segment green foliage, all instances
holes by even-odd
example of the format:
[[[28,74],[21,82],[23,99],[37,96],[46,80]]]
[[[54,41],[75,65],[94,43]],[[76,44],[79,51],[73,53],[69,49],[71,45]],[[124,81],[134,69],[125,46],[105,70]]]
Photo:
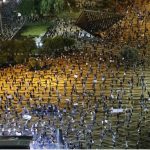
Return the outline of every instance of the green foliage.
[[[70,6],[73,10],[76,6],[76,1],[74,0],[64,0],[65,5]]]
[[[64,42],[64,38],[60,36],[55,36],[57,37],[54,37],[52,41],[53,41],[53,48],[56,49],[60,49],[64,48],[65,44]]]
[[[53,15],[61,12],[62,10],[63,12],[64,6],[64,0],[41,0],[41,13],[44,14],[53,14]]]
[[[64,38],[64,44],[66,47],[70,47],[74,45],[75,44],[75,40],[70,38]]]
[[[16,54],[14,57],[14,59],[15,63],[19,64],[24,63],[25,58],[23,54]]]
[[[36,14],[40,15],[41,8],[40,7],[41,0],[34,0],[34,10]]]
[[[130,64],[137,63],[138,59],[138,50],[132,47],[126,46],[124,47],[123,48],[120,53],[121,57],[123,58],[125,62]]]
[[[35,41],[34,43],[33,39],[27,39],[23,40],[22,44],[22,48],[24,48],[23,51],[23,53],[29,53],[36,48]]]
[[[53,50],[52,51],[53,47],[53,42],[52,38],[47,38],[44,43],[43,48],[41,52],[42,53],[47,54],[51,54]]]
[[[23,63],[24,61],[24,60],[28,59],[30,53],[32,53],[32,49],[33,51],[36,47],[35,42],[31,39],[26,39],[24,40],[13,40],[3,41],[0,43],[1,55],[2,59],[1,57],[1,64],[5,64],[11,61],[11,62],[16,63]]]
[[[34,11],[34,0],[21,0],[21,2],[18,8],[18,11],[22,13],[22,14],[26,16],[30,16]]]
[[[64,48],[66,47],[70,47],[74,45],[75,43],[74,39],[66,38],[65,38],[61,36],[57,36],[53,38],[48,38],[44,41],[43,52],[43,53],[51,55],[52,54],[56,54],[56,52],[59,53],[63,52]]]
[[[22,13],[23,15],[33,17],[34,19],[34,15],[36,18],[37,16],[54,15],[61,13],[63,10],[64,12],[65,3],[68,1],[66,0],[22,0],[18,8],[18,11]]]
[[[54,8],[55,0],[41,0],[41,5],[40,3],[41,8],[41,12],[42,14],[46,14],[53,13],[54,12]]]
[[[40,59],[36,60],[35,58],[28,59],[30,58],[31,55],[33,55],[37,54],[38,56],[42,54],[47,55],[53,55],[57,56],[61,54],[62,53],[68,52],[69,48],[66,51],[66,47],[72,47],[75,43],[75,41],[74,40],[69,38],[65,38],[61,36],[57,36],[54,38],[47,38],[44,42],[44,46],[42,49],[38,49],[37,51],[35,43],[32,39],[16,40],[0,41],[0,66],[2,66],[10,63],[13,64],[17,64],[27,62],[28,60],[29,59],[29,61],[28,65],[31,70],[34,69],[40,69],[44,67],[44,64]],[[71,53],[71,48],[70,51]]]
[[[0,67],[6,65],[8,60],[8,54],[6,53],[1,52],[0,55]]]
[[[55,0],[54,8],[55,10],[56,15],[57,14],[63,11],[64,7],[64,0]]]

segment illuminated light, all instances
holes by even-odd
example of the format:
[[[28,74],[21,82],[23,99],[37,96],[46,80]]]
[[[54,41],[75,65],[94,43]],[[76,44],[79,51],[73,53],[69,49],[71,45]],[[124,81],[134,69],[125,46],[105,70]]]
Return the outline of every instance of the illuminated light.
[[[41,36],[34,38],[37,48],[38,47],[39,48],[43,46],[42,40],[42,36]]]

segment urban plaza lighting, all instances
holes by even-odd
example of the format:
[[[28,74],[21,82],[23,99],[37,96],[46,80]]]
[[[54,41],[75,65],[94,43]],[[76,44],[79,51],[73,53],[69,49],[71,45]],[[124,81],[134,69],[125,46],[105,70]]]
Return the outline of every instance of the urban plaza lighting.
[[[148,149],[150,145],[150,46],[150,0],[46,0],[0,0],[0,13],[1,17],[0,28],[0,149],[28,149],[32,150],[41,149],[108,149]]]

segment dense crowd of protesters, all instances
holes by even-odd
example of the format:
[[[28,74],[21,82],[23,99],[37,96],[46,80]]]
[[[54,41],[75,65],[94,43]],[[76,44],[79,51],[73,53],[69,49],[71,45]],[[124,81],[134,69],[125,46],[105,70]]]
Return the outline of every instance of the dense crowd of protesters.
[[[109,42],[110,43],[109,46],[118,45],[118,40],[121,44],[123,42],[127,42],[123,44],[133,45],[139,48],[143,47],[148,43],[149,37],[149,20],[148,18],[150,17],[149,2],[145,3],[145,5],[143,4],[136,3],[136,1],[133,1],[131,5],[127,7],[126,12],[126,14],[123,20],[122,22],[122,20],[116,24],[115,25],[114,27],[107,30],[106,35],[104,33],[104,37],[105,41]],[[112,42],[112,38],[114,39]],[[144,4],[144,1],[143,2]]]
[[[112,51],[110,47],[107,47],[107,41],[104,41],[106,45],[105,50],[98,41],[93,42],[85,40],[85,36],[81,36],[82,38],[81,48],[80,52],[67,55],[62,54],[59,58],[45,57],[45,62],[51,66],[50,69],[41,71],[37,70],[30,72],[26,66],[22,65],[11,66],[0,70],[0,113],[0,135],[32,135],[33,139],[32,148],[52,148],[57,141],[57,136],[56,129],[61,129],[63,134],[64,148],[75,148],[79,149],[86,148],[149,148],[149,142],[147,141],[149,134],[147,131],[149,130],[149,110],[150,92],[148,76],[149,78],[149,69],[146,63],[140,66],[132,65],[132,67],[122,64],[122,63],[114,51]],[[68,23],[62,23],[62,21],[52,34],[48,32],[47,36],[53,36],[60,33],[65,36],[71,32],[75,38],[79,40],[79,34],[82,34],[79,28],[72,26]],[[146,56],[144,53],[144,57],[140,56],[143,61]],[[146,34],[149,32],[147,29]]]
[[[5,3],[2,4],[0,12],[2,17],[2,24],[0,32],[0,39],[3,40],[12,39],[17,32],[21,29],[25,22],[25,20],[23,16],[22,17],[21,13],[17,12],[16,9],[18,5],[18,2],[16,0],[13,0],[9,1],[9,2],[5,4]]]
[[[70,148],[98,148],[103,147],[103,143],[107,143],[115,148],[117,145],[117,136],[121,136],[126,139],[120,143],[124,144],[129,140],[135,144],[134,147],[139,146],[139,144],[134,143],[130,137],[133,133],[140,138],[141,134],[139,132],[148,119],[149,101],[150,98],[148,82],[146,72],[143,67],[139,68],[135,67],[130,70],[121,66],[113,52],[92,52],[88,50],[84,50],[77,54],[73,54],[69,56],[62,56],[56,59],[50,58],[45,58],[51,66],[49,70],[30,72],[25,67],[20,65],[13,67],[6,68],[1,70],[1,82],[0,86],[1,90],[1,128],[0,130],[2,135],[12,135],[16,134],[25,135],[33,135],[36,142],[39,141],[41,146],[47,143],[49,147],[56,139],[56,133],[55,129],[59,128],[62,129],[65,143]],[[25,122],[24,115],[32,116],[31,120]],[[129,130],[132,125],[136,126],[133,130]],[[126,128],[127,132],[121,130]],[[107,139],[112,138],[112,142]],[[48,129],[53,131],[49,133]],[[128,135],[122,135],[123,132]],[[127,143],[125,148],[129,147]]]

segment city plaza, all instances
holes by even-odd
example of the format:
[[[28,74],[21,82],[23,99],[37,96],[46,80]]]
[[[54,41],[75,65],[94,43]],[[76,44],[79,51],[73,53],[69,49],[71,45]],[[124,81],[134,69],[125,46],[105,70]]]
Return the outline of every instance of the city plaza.
[[[44,36],[47,38],[59,36],[70,36],[76,41],[75,45],[69,48],[65,47],[66,52],[55,55],[42,55],[34,56],[37,62],[44,63],[46,67],[41,69],[30,69],[27,62],[12,64],[0,67],[0,133],[1,137],[6,136],[31,136],[30,149],[51,149],[55,148],[70,149],[99,149],[103,148],[110,149],[148,149],[150,146],[150,134],[149,130],[150,116],[149,112],[150,106],[150,77],[149,58],[150,54],[149,50],[150,18],[150,5],[149,1],[140,2],[135,0],[135,2],[129,2],[128,7],[123,10],[119,8],[120,13],[116,12],[113,15],[109,13],[92,10],[94,2],[89,6],[91,10],[83,10],[76,20],[71,20],[57,19],[57,25],[52,29],[48,29]],[[138,58],[133,57],[136,63],[131,58],[127,59],[120,56],[120,52],[124,46],[133,47],[138,50]],[[0,38],[5,41],[15,39],[14,31],[9,33],[6,25]],[[25,21],[23,18],[16,23],[20,25],[15,31],[19,32],[20,26],[24,26]],[[12,26],[9,30],[15,29]],[[15,3],[21,3],[20,1]],[[78,5],[82,3],[78,2]]]

